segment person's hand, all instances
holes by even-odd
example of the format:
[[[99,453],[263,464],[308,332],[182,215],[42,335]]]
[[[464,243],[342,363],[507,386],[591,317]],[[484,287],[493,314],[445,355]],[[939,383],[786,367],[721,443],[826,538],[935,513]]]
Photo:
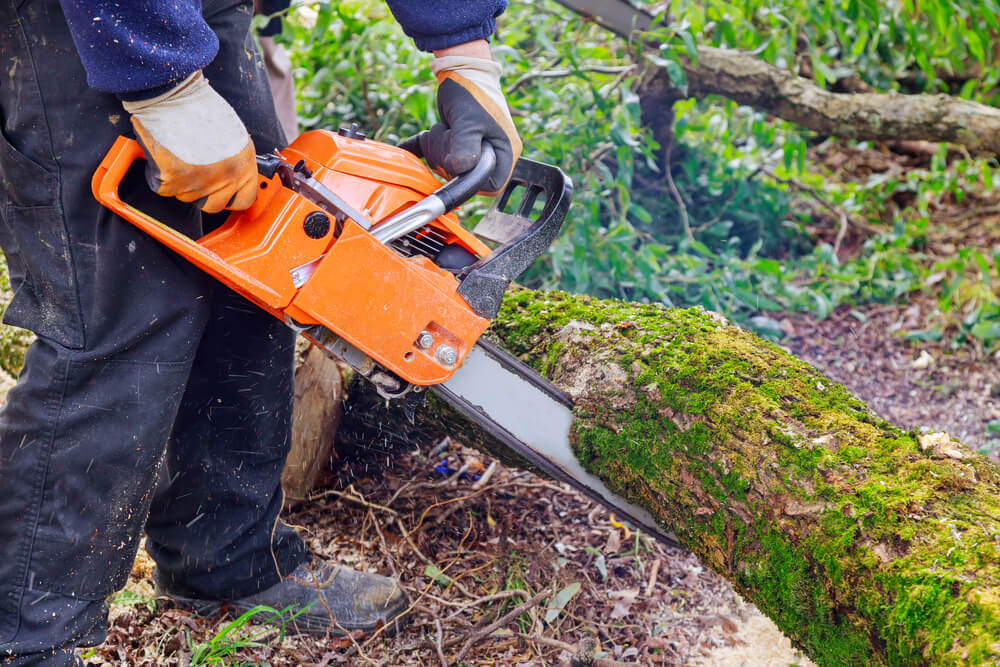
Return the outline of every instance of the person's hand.
[[[138,101],[126,101],[122,104],[130,114],[137,138],[147,156],[146,179],[151,189],[161,195],[174,197],[185,202],[194,202],[207,213],[214,213],[226,208],[242,210],[250,207],[255,200],[257,191],[257,171],[254,147],[246,129],[234,110],[209,84],[200,72],[196,72],[168,92],[154,98]]]
[[[458,47],[438,52],[430,67],[439,81],[437,103],[441,122],[420,136],[420,150],[430,167],[447,178],[453,178],[472,169],[480,158],[483,141],[490,143],[496,152],[497,160],[496,166],[481,194],[495,195],[504,188],[521,153],[522,144],[515,128],[500,85],[501,67],[489,57],[489,47],[485,41],[472,43],[473,48]]]

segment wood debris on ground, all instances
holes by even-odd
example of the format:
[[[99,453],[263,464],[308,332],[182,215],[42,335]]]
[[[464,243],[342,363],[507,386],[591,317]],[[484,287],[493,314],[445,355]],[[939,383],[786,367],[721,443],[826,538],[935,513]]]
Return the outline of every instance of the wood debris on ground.
[[[431,459],[419,451],[395,456],[388,468],[367,461],[338,472],[333,491],[320,491],[312,501],[292,507],[285,519],[299,530],[314,553],[359,570],[399,576],[412,604],[412,619],[402,634],[390,639],[379,633],[342,638],[290,634],[282,640],[267,626],[248,625],[241,634],[262,644],[238,650],[231,664],[310,665],[433,665],[448,664],[489,665],[563,665],[585,650],[598,659],[594,664],[670,665],[691,664],[738,664],[733,656],[745,656],[750,664],[807,664],[771,622],[733,593],[726,582],[699,564],[691,554],[655,543],[567,487],[485,461],[475,452],[454,444]],[[112,597],[109,639],[87,656],[91,665],[189,665],[194,649],[211,641],[234,617],[201,618],[163,598],[147,605],[152,596],[150,559],[140,555],[125,592]]]

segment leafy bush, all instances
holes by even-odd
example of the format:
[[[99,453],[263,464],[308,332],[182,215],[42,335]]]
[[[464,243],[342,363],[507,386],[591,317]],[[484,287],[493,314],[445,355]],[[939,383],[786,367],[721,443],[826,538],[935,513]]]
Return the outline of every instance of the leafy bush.
[[[505,66],[507,94],[530,157],[562,166],[575,180],[574,204],[561,237],[522,280],[535,286],[677,305],[701,304],[777,338],[781,330],[768,313],[784,310],[808,311],[825,318],[839,303],[900,302],[916,291],[934,290],[944,314],[941,324],[960,342],[975,339],[992,345],[1000,336],[1000,312],[995,284],[990,282],[998,253],[964,249],[946,257],[927,250],[927,238],[938,228],[931,216],[940,205],[960,201],[970,192],[984,198],[995,196],[991,163],[938,155],[929,169],[850,182],[808,160],[810,137],[796,128],[730,102],[714,100],[676,103],[671,175],[684,208],[671,193],[659,147],[641,122],[634,48],[550,2],[513,3],[503,18],[494,55]],[[983,5],[971,0],[881,6],[865,1],[811,3],[801,0],[697,3],[677,0],[664,55],[669,59],[697,42],[752,48],[773,62],[792,67],[806,56],[821,82],[834,80],[853,67],[869,83],[888,88],[935,90],[949,87],[945,72],[967,72],[981,60],[974,37],[959,44],[955,26]],[[349,0],[307,4],[285,28],[298,79],[300,109],[305,127],[335,127],[354,120],[382,141],[396,142],[437,122],[428,56],[419,53],[391,20],[382,2]],[[838,222],[802,189],[812,189],[833,207],[879,228],[850,260],[839,261],[821,228]],[[992,73],[963,86],[962,94],[988,98],[996,78]],[[991,29],[969,19],[971,35]]]
[[[1000,28],[1000,4],[995,0],[809,0],[674,0],[670,5],[672,20],[664,21],[666,31],[676,36],[667,49],[680,48],[687,52],[694,43],[752,51],[772,64],[812,74],[820,85],[855,76],[878,89],[911,92],[950,92],[996,105],[1000,98],[993,46]],[[653,11],[661,9],[664,3],[638,2]]]

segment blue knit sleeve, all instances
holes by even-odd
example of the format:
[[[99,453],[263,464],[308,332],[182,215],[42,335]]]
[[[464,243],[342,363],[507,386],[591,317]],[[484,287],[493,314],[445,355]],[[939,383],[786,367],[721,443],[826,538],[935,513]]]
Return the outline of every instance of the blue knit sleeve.
[[[59,0],[87,75],[88,84],[93,88],[127,97],[132,93],[164,87],[204,67],[213,60],[218,50],[218,39],[202,17],[200,0],[80,0]]]
[[[432,2],[415,0],[386,0],[391,11],[406,33],[413,39],[418,48],[427,51],[446,48],[478,39],[489,39],[496,28],[496,19],[506,8],[507,0],[436,0]]]

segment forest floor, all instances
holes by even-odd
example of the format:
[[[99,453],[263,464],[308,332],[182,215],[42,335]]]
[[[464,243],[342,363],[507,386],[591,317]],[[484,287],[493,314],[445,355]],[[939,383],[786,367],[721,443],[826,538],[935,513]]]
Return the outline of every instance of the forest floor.
[[[398,576],[412,602],[411,622],[399,636],[309,637],[295,634],[293,621],[283,638],[274,626],[249,624],[226,633],[233,616],[200,618],[164,599],[155,600],[150,581],[151,564],[141,551],[127,589],[112,599],[108,641],[88,654],[91,665],[190,665],[196,652],[214,649],[224,664],[319,665],[432,665],[464,663],[479,665],[564,665],[588,643],[619,664],[810,665],[770,621],[688,553],[652,542],[566,487],[497,465],[454,443],[439,450],[398,454],[389,469],[370,461],[340,470],[332,488],[287,512],[284,518],[300,530],[314,552],[357,569]],[[821,322],[800,315],[785,318],[786,346],[856,392],[880,414],[909,429],[946,430],[977,448],[995,450],[985,423],[1000,416],[995,358],[948,350],[946,345],[908,342],[896,334],[923,317],[919,298],[911,306],[862,308],[863,322],[846,309]],[[241,639],[257,645],[239,646]]]

